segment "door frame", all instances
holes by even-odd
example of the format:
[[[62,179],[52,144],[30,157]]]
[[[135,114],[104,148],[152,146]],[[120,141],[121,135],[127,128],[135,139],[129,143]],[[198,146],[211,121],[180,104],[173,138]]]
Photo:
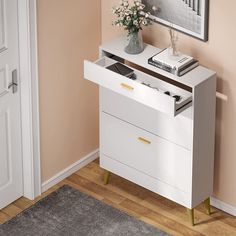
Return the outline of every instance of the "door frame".
[[[41,194],[41,176],[40,153],[40,140],[39,117],[39,96],[38,73],[38,63],[37,40],[37,0],[18,0],[18,16],[19,38],[19,67],[20,85],[21,107],[22,142],[23,172],[23,195],[27,198],[34,199]]]

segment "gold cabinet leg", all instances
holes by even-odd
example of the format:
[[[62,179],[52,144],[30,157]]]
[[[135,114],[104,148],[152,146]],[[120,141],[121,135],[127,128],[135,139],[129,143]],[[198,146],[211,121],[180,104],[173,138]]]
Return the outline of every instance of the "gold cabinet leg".
[[[187,209],[187,210],[189,217],[191,225],[194,226],[194,209]]]
[[[104,173],[104,184],[107,185],[109,181],[110,173],[109,171],[105,170]]]
[[[204,202],[205,207],[207,211],[207,214],[210,215],[211,213],[210,202],[210,198],[207,198]]]

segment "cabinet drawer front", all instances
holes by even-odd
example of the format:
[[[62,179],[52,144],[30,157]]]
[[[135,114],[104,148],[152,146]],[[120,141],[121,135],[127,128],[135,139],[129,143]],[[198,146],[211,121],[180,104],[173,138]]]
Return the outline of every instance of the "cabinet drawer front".
[[[168,140],[189,150],[191,150],[193,133],[193,127],[192,110],[193,109],[189,108],[177,116],[173,117],[139,103],[124,96],[118,94],[110,90],[100,87],[100,110],[126,121],[134,125],[146,130],[151,133]]]
[[[154,89],[149,87],[142,84],[144,82],[150,85],[149,81],[154,78],[146,74],[135,69],[135,73],[138,79],[134,81],[130,79],[119,74],[104,68],[105,67],[117,62],[113,60],[108,58],[102,58],[96,63],[94,63],[87,61],[84,62],[84,75],[85,79],[89,80],[101,86],[109,89],[119,94],[123,95],[132,99],[147,106],[151,107],[160,111],[168,114],[174,116],[181,112],[188,107],[191,106],[191,95],[185,91],[181,90],[185,96],[182,102],[177,103],[174,98]],[[174,86],[166,84],[165,90],[168,90],[168,86],[172,88]],[[180,91],[180,89],[177,90]]]
[[[191,201],[191,192],[189,193],[184,192],[161,181],[135,169],[128,166],[120,162],[110,158],[105,155],[101,153],[100,154],[100,165],[102,168],[107,170],[122,177],[135,183],[160,195],[178,203],[188,208],[192,208]]]
[[[152,134],[127,123],[105,113],[101,114],[100,146],[101,152],[111,158],[137,170],[185,192],[190,192],[191,168],[191,163],[190,152],[183,148],[167,141]]]

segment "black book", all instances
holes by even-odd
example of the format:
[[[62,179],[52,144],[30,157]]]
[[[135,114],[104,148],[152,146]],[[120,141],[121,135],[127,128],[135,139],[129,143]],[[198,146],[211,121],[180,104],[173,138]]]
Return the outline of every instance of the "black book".
[[[134,70],[131,69],[123,64],[119,62],[116,63],[111,65],[107,67],[106,68],[112,71],[127,77],[131,77],[134,73]]]

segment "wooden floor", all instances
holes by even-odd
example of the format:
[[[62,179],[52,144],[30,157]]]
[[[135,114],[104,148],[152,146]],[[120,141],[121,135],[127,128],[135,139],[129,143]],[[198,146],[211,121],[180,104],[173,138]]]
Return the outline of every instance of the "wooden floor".
[[[212,207],[212,213],[209,217],[205,212],[204,206],[200,205],[195,211],[195,221],[196,225],[194,227],[190,226],[189,219],[185,208],[177,204],[132,183],[115,175],[112,174],[108,185],[103,185],[103,171],[99,166],[98,161],[94,161],[66,179],[50,189],[35,201],[32,201],[22,198],[0,211],[0,224],[2,224],[50,193],[54,191],[63,185],[67,184],[102,201],[115,207],[133,216],[157,227],[173,235],[205,235],[220,236],[227,235],[231,236],[236,235],[236,217],[231,216]]]

